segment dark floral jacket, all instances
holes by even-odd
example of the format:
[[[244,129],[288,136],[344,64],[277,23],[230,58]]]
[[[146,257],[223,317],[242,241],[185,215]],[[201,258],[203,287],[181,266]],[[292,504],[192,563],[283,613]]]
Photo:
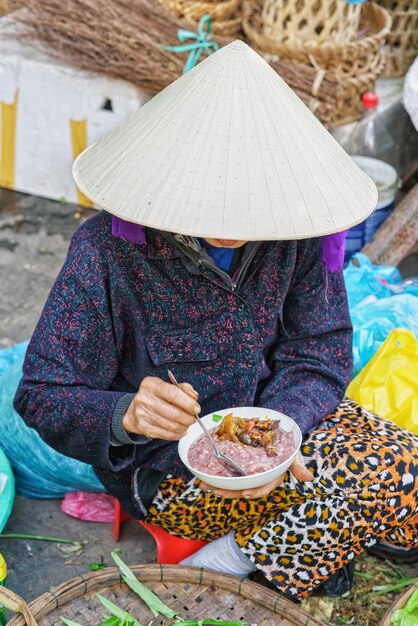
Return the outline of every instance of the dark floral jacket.
[[[157,231],[146,229],[146,243],[141,245],[111,235],[111,216],[103,211],[86,222],[74,235],[65,263],[50,294],[27,351],[23,377],[15,397],[15,407],[29,426],[34,427],[47,443],[64,454],[91,464],[109,492],[118,497],[127,512],[139,518],[143,517],[163,475],[190,476],[178,456],[176,443],[160,440],[112,446],[112,420],[118,412],[121,417],[145,375],[167,379],[167,369],[171,367],[179,381],[190,381],[199,392],[203,415],[230,406],[261,406],[279,410],[295,418],[303,433],[308,433],[341,402],[352,371],[351,348],[352,334],[342,273],[328,273],[321,261],[320,239],[260,243],[254,247],[235,288],[228,275],[214,270],[196,254]]]

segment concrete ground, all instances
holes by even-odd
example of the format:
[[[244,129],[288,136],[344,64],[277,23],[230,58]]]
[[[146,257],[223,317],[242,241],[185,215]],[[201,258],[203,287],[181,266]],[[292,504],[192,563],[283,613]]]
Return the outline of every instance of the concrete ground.
[[[80,224],[93,211],[82,211],[76,205],[62,204],[0,189],[0,347],[7,347],[30,337],[52,284],[64,260],[71,235]],[[132,519],[124,524],[120,543],[116,544],[112,538],[110,524],[87,523],[68,517],[60,511],[60,500],[30,500],[17,496],[12,515],[4,532],[24,533],[55,536],[77,540],[83,543],[83,551],[78,554],[60,545],[31,540],[13,539],[0,539],[0,549],[5,555],[9,567],[8,586],[29,601],[56,585],[88,570],[89,563],[104,561],[111,564],[110,552],[118,545],[127,564],[154,562],[156,557],[155,545],[151,537]],[[418,258],[415,254],[403,264],[402,269],[405,275],[418,275]]]

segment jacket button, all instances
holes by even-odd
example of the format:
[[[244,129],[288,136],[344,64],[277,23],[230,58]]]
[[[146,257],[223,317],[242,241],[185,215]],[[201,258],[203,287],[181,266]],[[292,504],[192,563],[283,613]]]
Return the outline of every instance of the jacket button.
[[[241,312],[244,311],[246,307],[245,306],[243,303],[239,303],[237,308],[239,309],[237,310]]]
[[[180,349],[177,353],[177,356],[181,358],[182,357],[184,356],[184,352],[181,350]]]

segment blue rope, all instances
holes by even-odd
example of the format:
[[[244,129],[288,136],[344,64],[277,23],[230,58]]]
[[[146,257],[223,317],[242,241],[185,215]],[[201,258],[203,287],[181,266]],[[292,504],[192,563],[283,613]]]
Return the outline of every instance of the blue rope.
[[[206,51],[208,55],[219,49],[218,44],[212,41],[211,27],[211,18],[208,14],[200,19],[197,29],[197,33],[183,29],[179,29],[177,33],[178,39],[183,45],[169,46],[161,46],[165,50],[178,53],[190,52],[183,70],[183,74],[194,68],[198,62],[203,51]],[[184,43],[188,39],[194,40],[192,42]]]

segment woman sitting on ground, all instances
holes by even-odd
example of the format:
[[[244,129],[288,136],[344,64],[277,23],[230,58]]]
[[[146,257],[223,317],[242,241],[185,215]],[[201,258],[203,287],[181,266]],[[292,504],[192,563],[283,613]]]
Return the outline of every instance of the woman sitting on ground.
[[[27,423],[58,451],[91,464],[107,489],[129,514],[160,526],[175,535],[211,541],[185,563],[245,576],[257,568],[285,594],[302,599],[340,574],[355,557],[381,540],[406,548],[418,547],[418,439],[343,397],[352,372],[352,333],[337,241],[321,235],[339,232],[366,217],[376,204],[375,187],[267,65],[245,45],[230,44],[186,74],[80,157],[75,166],[76,181],[87,195],[106,209],[86,222],[75,234],[64,266],[52,290],[29,346],[15,406]],[[241,492],[215,490],[193,478],[178,456],[177,444],[197,415],[235,406],[269,407],[293,417],[304,435],[301,451],[288,473],[266,486]],[[168,382],[168,367],[184,382],[182,391]]]

